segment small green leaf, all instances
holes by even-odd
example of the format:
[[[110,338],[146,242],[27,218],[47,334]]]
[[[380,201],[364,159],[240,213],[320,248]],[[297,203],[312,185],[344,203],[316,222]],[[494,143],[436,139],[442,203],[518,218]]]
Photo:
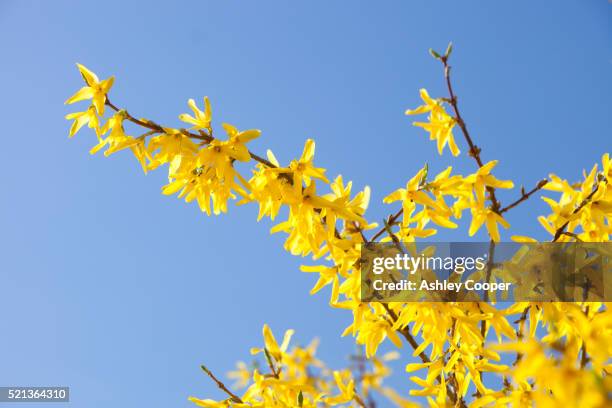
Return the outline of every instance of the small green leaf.
[[[439,53],[438,53],[434,50],[430,48],[429,51],[432,56],[437,59],[441,59],[441,57]]]
[[[303,407],[303,402],[304,400],[302,391],[300,389],[299,395],[298,393],[297,399],[298,407]]]
[[[452,42],[449,42],[445,53],[445,57],[448,58],[451,54],[453,49],[453,45]]]

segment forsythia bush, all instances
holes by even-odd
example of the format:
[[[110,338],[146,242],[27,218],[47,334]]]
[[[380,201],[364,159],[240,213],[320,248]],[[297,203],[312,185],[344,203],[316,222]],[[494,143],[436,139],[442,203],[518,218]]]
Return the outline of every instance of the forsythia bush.
[[[262,133],[256,129],[242,130],[224,122],[222,136],[213,131],[211,103],[206,97],[200,106],[191,98],[187,104],[193,113],[178,115],[185,127],[166,127],[148,119],[135,117],[112,103],[108,96],[114,77],[102,80],[82,65],[77,65],[86,85],[65,102],[69,104],[85,100],[92,102],[86,110],[65,116],[72,121],[71,138],[85,125],[94,130],[98,141],[90,153],[104,150],[106,156],[129,148],[146,172],[167,164],[169,183],[162,188],[163,195],[176,195],[188,202],[196,201],[205,214],[227,213],[230,200],[238,204],[257,203],[260,218],[267,217],[274,221],[283,207],[289,215],[270,230],[287,234],[284,249],[294,255],[311,256],[315,264],[302,266],[301,270],[319,276],[311,294],[331,284],[330,306],[351,311],[354,320],[342,335],[352,335],[364,354],[354,357],[353,368],[332,371],[315,357],[316,343],[303,347],[288,347],[293,331],[287,331],[280,345],[267,325],[263,329],[263,348],[250,350],[252,354],[261,353],[261,364],[250,367],[241,362],[231,375],[246,391],[238,396],[206,367],[201,367],[227,396],[221,400],[190,398],[201,407],[306,407],[349,406],[374,407],[374,395],[384,396],[400,407],[412,407],[426,401],[431,407],[533,406],[611,407],[612,313],[605,303],[515,303],[505,308],[486,302],[456,303],[366,303],[360,301],[360,244],[376,241],[411,242],[437,234],[439,228],[458,228],[457,220],[466,215],[470,217],[469,236],[486,227],[492,251],[500,238],[500,228],[510,228],[503,214],[545,189],[555,195],[542,198],[550,205],[551,213],[537,219],[556,242],[601,242],[610,240],[612,210],[612,161],[607,153],[579,182],[569,182],[551,174],[529,191],[522,189],[515,201],[504,206],[496,196],[497,189],[514,189],[513,181],[496,179],[494,171],[497,161],[484,161],[461,115],[450,77],[450,45],[445,54],[431,53],[442,65],[449,95],[434,99],[423,89],[419,92],[424,104],[405,113],[423,118],[414,124],[426,131],[442,156],[447,148],[454,157],[461,153],[454,135],[459,131],[476,166],[473,174],[454,174],[451,167],[434,176],[424,167],[402,187],[389,194],[383,201],[399,207],[380,227],[366,219],[370,189],[354,193],[352,184],[339,176],[330,180],[325,169],[314,164],[315,142],[307,139],[301,156],[288,163],[280,163],[269,149],[265,158],[254,153],[247,146]],[[387,338],[399,350],[406,343],[412,350],[403,356],[413,386],[396,391],[382,384],[390,372],[386,362],[400,358],[398,350],[378,357],[378,348]],[[125,134],[124,125],[127,121],[144,130],[138,137]],[[253,163],[252,174],[240,174],[235,162]],[[515,241],[532,242],[530,237],[512,236]]]

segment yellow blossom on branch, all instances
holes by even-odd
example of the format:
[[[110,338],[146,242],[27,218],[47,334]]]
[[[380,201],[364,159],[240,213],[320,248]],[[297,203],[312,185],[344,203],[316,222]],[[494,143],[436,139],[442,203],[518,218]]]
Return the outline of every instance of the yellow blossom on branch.
[[[211,124],[211,102],[205,97],[203,111],[190,99],[193,115],[182,114],[179,119],[194,126],[190,130],[160,125],[148,119],[137,119],[107,100],[113,77],[100,82],[97,76],[79,64],[85,84],[67,103],[90,99],[93,103],[83,111],[66,115],[71,122],[70,137],[86,125],[95,131],[94,153],[105,148],[105,156],[129,148],[145,171],[167,167],[169,182],[161,189],[164,195],[176,194],[188,202],[196,201],[204,213],[226,213],[232,200],[239,204],[256,203],[259,207],[257,220],[267,217],[278,222],[270,231],[286,233],[284,249],[295,255],[312,257],[316,264],[301,267],[302,271],[316,274],[313,294],[330,285],[330,307],[346,310],[351,318],[343,333],[364,349],[359,365],[368,369],[355,372],[354,368],[329,369],[314,356],[316,343],[305,347],[289,347],[293,331],[287,331],[280,345],[267,324],[263,330],[264,346],[252,351],[266,362],[252,367],[242,362],[232,375],[247,391],[237,396],[204,366],[204,370],[226,395],[221,399],[190,399],[202,407],[321,407],[343,405],[371,408],[370,398],[384,396],[403,408],[419,405],[410,398],[417,397],[434,407],[479,407],[509,404],[520,406],[559,406],[560,401],[574,406],[605,407],[612,385],[609,380],[612,337],[612,313],[606,303],[514,303],[507,305],[470,302],[425,303],[364,301],[361,297],[361,247],[369,242],[392,241],[391,251],[416,251],[414,242],[435,235],[439,228],[460,229],[463,211],[469,211],[472,218],[467,234],[473,235],[485,224],[492,249],[501,238],[499,227],[510,228],[504,214],[544,188],[561,196],[544,198],[552,213],[538,219],[555,241],[610,241],[612,209],[612,166],[608,153],[576,184],[552,175],[529,190],[521,189],[517,199],[504,206],[495,194],[498,189],[513,189],[513,181],[499,180],[491,173],[498,161],[484,161],[459,112],[449,76],[450,47],[444,56],[434,54],[444,65],[449,98],[432,99],[423,89],[420,94],[425,104],[407,114],[429,113],[429,123],[417,122],[436,141],[440,154],[447,144],[454,156],[459,153],[452,131],[457,123],[478,169],[466,176],[452,173],[451,165],[433,177],[427,164],[405,183],[382,200],[399,207],[378,226],[365,216],[371,194],[369,186],[359,190],[339,175],[328,181],[325,169],[314,164],[315,141],[308,139],[300,156],[283,166],[269,149],[263,158],[249,149],[248,144],[262,133],[255,129],[242,131],[223,123],[227,138],[217,138]],[[394,357],[400,353],[413,385],[399,392],[382,384],[390,371],[379,349],[392,346]],[[497,351],[515,353],[515,363],[503,364]],[[126,135],[124,122],[144,130],[139,136]],[[515,235],[513,239],[533,243],[532,238]],[[446,113],[445,104],[452,107],[456,118]],[[114,112],[110,117],[104,117],[104,105]],[[577,385],[565,388],[559,385],[572,380]],[[518,271],[525,266],[518,260],[513,265]],[[503,386],[497,387],[494,377],[502,378]]]
[[[455,119],[447,113],[441,100],[431,98],[425,89],[420,89],[420,95],[425,104],[420,106],[413,110],[407,109],[405,115],[414,115],[428,113],[429,122],[414,122],[414,125],[420,127],[429,132],[430,136],[430,140],[436,140],[438,152],[441,155],[445,146],[448,144],[450,150],[453,156],[458,156],[460,152],[454,139],[452,131],[456,123]]]
[[[113,77],[100,81],[96,74],[92,72],[84,66],[80,64],[76,64],[82,76],[86,83],[86,85],[80,89],[76,93],[66,100],[65,104],[70,104],[88,99],[92,99],[92,104],[95,108],[97,113],[100,115],[104,115],[104,108],[106,100],[106,96],[114,82],[114,77]]]
[[[193,110],[194,116],[187,114],[183,114],[179,115],[179,119],[185,122],[193,125],[192,129],[210,129],[212,117],[211,108],[210,102],[208,97],[204,97],[204,111],[200,110],[193,99],[189,99],[188,102],[189,107]]]

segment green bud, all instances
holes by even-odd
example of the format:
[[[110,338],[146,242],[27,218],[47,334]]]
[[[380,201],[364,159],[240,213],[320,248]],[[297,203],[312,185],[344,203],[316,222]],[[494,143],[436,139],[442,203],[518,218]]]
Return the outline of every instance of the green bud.
[[[428,170],[429,170],[428,163],[425,163],[424,167],[423,168],[424,171],[419,182],[419,188],[424,186],[427,182]]]
[[[448,58],[451,54],[453,49],[453,45],[452,42],[449,42],[445,53],[445,57]]]

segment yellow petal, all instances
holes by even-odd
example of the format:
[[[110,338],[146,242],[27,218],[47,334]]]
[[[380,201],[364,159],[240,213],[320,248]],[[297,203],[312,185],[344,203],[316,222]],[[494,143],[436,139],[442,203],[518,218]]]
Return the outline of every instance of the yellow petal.
[[[99,81],[98,76],[83,65],[78,63],[77,62],[77,66],[86,83],[90,86],[97,84]]]
[[[80,101],[88,99],[90,99],[94,96],[94,92],[92,88],[88,86],[84,87],[83,87],[73,95],[64,102],[64,104],[71,104]]]

